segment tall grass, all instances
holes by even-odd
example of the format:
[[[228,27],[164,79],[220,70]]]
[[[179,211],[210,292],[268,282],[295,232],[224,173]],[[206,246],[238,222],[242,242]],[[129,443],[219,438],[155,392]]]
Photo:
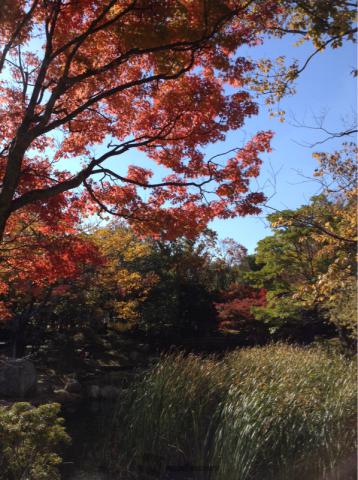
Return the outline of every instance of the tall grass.
[[[231,377],[231,384],[220,414],[220,420],[214,447],[214,454],[219,466],[218,478],[230,480],[246,480],[256,474],[257,478],[311,478],[316,479],[325,474],[346,454],[353,448],[355,435],[352,422],[355,417],[355,374],[353,364],[338,356],[330,357],[318,350],[310,350],[285,346],[258,348],[230,354],[227,359],[227,364]]]
[[[137,471],[143,468],[158,478],[170,466],[190,465],[197,467],[196,478],[217,480],[276,479],[313,479],[322,478],[354,447],[355,391],[355,371],[352,363],[337,355],[331,356],[317,349],[307,349],[283,345],[242,350],[228,354],[223,360],[205,359],[192,355],[186,356],[182,354],[165,356],[135,386],[121,402],[118,414],[119,463]],[[200,471],[200,466],[210,468]]]

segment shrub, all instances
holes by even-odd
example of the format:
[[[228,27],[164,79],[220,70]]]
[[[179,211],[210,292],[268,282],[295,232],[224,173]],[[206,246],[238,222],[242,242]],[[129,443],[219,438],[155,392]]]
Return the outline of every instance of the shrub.
[[[61,457],[56,453],[60,443],[69,441],[69,437],[66,433],[63,424],[63,419],[58,417],[60,404],[47,404],[36,407],[32,407],[29,403],[21,402],[8,407],[0,407],[0,479],[5,480],[55,480],[60,478],[57,466],[61,463]]]
[[[260,348],[246,349],[228,354],[221,362],[213,358],[205,359],[196,356],[172,355],[166,356],[144,376],[121,403],[118,416],[121,420],[118,432],[121,455],[119,461],[137,469],[143,468],[157,475],[171,465],[207,466],[212,473],[196,471],[197,478],[220,480],[233,480],[281,478],[316,478],[332,468],[354,446],[355,390],[354,365],[339,355],[329,356],[321,350],[277,345]]]

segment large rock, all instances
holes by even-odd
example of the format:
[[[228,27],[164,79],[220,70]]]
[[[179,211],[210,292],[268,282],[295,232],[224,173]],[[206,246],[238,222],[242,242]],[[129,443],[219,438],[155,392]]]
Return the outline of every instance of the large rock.
[[[54,392],[54,400],[62,405],[74,405],[80,403],[82,400],[82,396],[78,394],[68,392],[67,390],[63,389],[55,389]]]
[[[29,394],[36,392],[37,376],[35,368],[32,362],[25,359],[12,359],[4,357],[0,359],[0,397],[18,397],[22,398]]]
[[[81,385],[77,380],[73,379],[72,379],[68,381],[64,389],[71,393],[80,394],[81,394],[82,390],[82,386]]]

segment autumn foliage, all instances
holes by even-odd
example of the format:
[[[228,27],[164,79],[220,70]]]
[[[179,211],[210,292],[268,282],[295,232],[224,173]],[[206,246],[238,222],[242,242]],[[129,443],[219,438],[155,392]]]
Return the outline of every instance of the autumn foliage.
[[[239,331],[247,327],[247,325],[254,329],[255,319],[253,311],[253,307],[262,307],[266,305],[266,289],[262,288],[257,289],[248,285],[237,284],[233,284],[227,291],[223,293],[221,302],[216,304],[216,308],[218,312],[219,326],[220,330],[228,332],[228,331],[241,333]]]
[[[17,273],[21,282],[30,282],[34,286],[71,276],[95,255],[94,247],[74,231],[82,219],[97,213],[110,213],[125,219],[137,234],[173,239],[181,235],[194,238],[215,217],[226,218],[258,212],[264,197],[262,193],[250,191],[250,180],[259,174],[262,153],[270,149],[271,132],[261,132],[225,155],[206,158],[202,150],[211,143],[224,140],[227,132],[240,128],[248,117],[257,114],[257,106],[245,88],[244,75],[254,67],[247,59],[237,55],[238,48],[258,44],[267,28],[275,22],[282,11],[275,1],[247,3],[240,0],[198,1],[83,0],[79,1],[7,0],[0,4],[0,217],[2,294],[6,294],[7,285]],[[147,161],[129,165],[125,172],[120,158],[136,149],[144,152]],[[149,162],[162,167],[163,179],[155,178]]]
[[[24,294],[35,298],[44,294],[49,287],[53,288],[62,282],[75,278],[79,275],[89,266],[102,264],[104,260],[95,244],[86,235],[79,232],[79,217],[75,210],[69,210],[65,194],[51,200],[47,206],[48,210],[37,208],[36,204],[31,212],[25,209],[10,218],[8,224],[11,231],[11,236],[6,236],[0,247],[1,262],[0,267],[0,317],[7,318],[10,314],[9,307],[20,291]]]
[[[91,273],[101,264],[99,277],[107,292],[112,291],[122,316],[134,320],[157,280],[148,269],[142,277],[128,259],[132,255],[118,239],[118,251],[112,249],[112,239],[106,236],[101,240],[84,232],[85,220],[107,220],[109,214],[124,219],[134,239],[149,237],[166,242],[180,238],[195,239],[215,217],[225,219],[259,212],[264,199],[263,192],[252,190],[251,183],[259,174],[263,154],[270,151],[271,131],[260,132],[229,151],[209,157],[204,151],[212,144],[224,141],[228,133],[239,130],[248,118],[259,112],[250,88],[263,93],[266,87],[260,82],[262,66],[269,72],[270,65],[251,60],[241,52],[264,42],[271,34],[280,37],[290,32],[312,42],[319,51],[329,45],[339,47],[343,38],[354,41],[353,10],[348,1],[308,2],[309,7],[294,0],[105,0],[3,0],[0,5],[0,293],[1,318],[9,314],[9,301],[21,292],[25,295],[45,297],[48,289],[58,291],[77,279],[85,285]],[[342,222],[318,220],[341,238],[326,239],[325,255],[336,248],[334,240],[353,245],[355,240],[343,240],[355,228],[351,213],[354,203],[351,195],[349,202],[329,204],[335,220],[342,209],[345,213]],[[263,291],[245,290],[245,298],[237,291],[238,298],[229,297],[225,315],[249,320],[252,308],[263,302]],[[334,298],[332,280],[338,268],[332,267],[320,274],[323,296]],[[342,253],[336,263],[351,281],[350,249],[347,256]],[[313,226],[316,239],[323,232]],[[138,242],[139,255],[146,247]],[[296,78],[300,71],[296,68],[291,77]]]
[[[20,1],[3,3],[0,30],[3,54],[0,60],[3,77],[0,90],[2,135],[1,170],[2,183],[0,217],[3,231],[10,217],[26,209],[49,209],[54,197],[83,187],[66,197],[74,209],[89,212],[104,210],[126,218],[141,233],[157,233],[160,228],[162,234],[171,238],[183,233],[194,235],[212,218],[257,212],[263,197],[261,193],[249,193],[249,179],[258,175],[261,153],[269,149],[270,132],[259,133],[222,163],[219,158],[206,159],[201,149],[210,143],[224,139],[227,131],[241,127],[246,117],[257,114],[257,107],[243,87],[242,74],[253,66],[244,58],[234,55],[240,46],[256,44],[279,10],[275,2],[259,2],[252,6],[240,1],[199,2],[117,1],[44,2],[35,0],[31,3]],[[152,171],[140,165],[130,165],[126,174],[118,167],[110,168],[106,160],[119,157],[135,148],[140,149],[154,162],[170,170],[161,181],[151,181]],[[95,149],[104,142],[108,144],[103,154]],[[232,94],[227,94],[224,87],[230,84],[234,89]],[[4,235],[12,235],[9,223]],[[147,192],[145,200],[141,194],[144,188]]]

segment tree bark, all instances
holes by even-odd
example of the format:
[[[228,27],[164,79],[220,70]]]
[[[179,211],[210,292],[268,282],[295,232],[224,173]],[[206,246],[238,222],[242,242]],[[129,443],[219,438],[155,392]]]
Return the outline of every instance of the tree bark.
[[[12,204],[21,176],[22,165],[25,153],[28,148],[31,144],[31,140],[28,135],[24,132],[24,126],[21,126],[18,131],[17,136],[10,148],[7,163],[0,194],[0,242],[3,240],[5,232],[6,225],[12,211]]]

